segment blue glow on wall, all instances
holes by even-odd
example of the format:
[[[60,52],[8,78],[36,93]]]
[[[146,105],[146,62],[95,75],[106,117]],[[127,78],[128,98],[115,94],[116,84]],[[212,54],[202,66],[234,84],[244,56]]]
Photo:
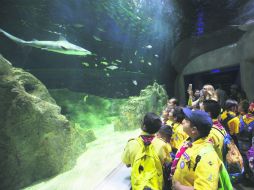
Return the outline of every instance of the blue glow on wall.
[[[211,73],[220,73],[222,71],[219,69],[215,69],[211,70]]]
[[[197,11],[197,17],[196,32],[196,36],[200,36],[204,34],[204,25],[205,27],[204,22],[204,12],[202,7],[200,7]]]

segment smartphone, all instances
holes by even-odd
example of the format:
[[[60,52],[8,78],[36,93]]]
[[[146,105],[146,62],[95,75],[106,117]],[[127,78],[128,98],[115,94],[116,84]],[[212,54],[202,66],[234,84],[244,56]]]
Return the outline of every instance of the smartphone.
[[[189,84],[188,89],[188,91],[192,91],[192,84]]]

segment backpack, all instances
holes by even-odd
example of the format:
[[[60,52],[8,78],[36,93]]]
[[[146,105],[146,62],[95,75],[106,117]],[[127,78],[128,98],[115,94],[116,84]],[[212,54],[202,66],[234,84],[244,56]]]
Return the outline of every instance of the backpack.
[[[252,145],[249,150],[248,150],[246,154],[247,160],[248,164],[247,162],[247,166],[249,170],[248,177],[250,181],[254,182],[254,136],[252,139]]]
[[[224,163],[227,170],[230,176],[232,182],[236,183],[240,181],[242,178],[244,171],[244,167],[242,155],[241,155],[239,150],[235,144],[233,140],[229,134],[225,134],[227,135],[224,138],[224,145],[223,149]]]
[[[140,150],[137,153],[134,160],[132,165],[131,176],[131,180],[132,190],[162,190],[163,182],[163,173],[161,161],[156,153],[152,144],[145,144],[141,137],[138,137],[137,140],[141,146]]]
[[[213,127],[213,128],[217,130],[224,136],[223,149],[222,153],[223,157],[223,162],[224,160],[225,167],[230,175],[231,181],[235,183],[240,181],[241,180],[243,175],[244,169],[243,159],[239,151],[232,138],[228,133],[224,134],[222,132],[220,129]]]
[[[239,147],[240,151],[242,151],[244,153],[251,147],[252,143],[252,136],[254,136],[254,129],[253,131],[254,125],[254,120],[247,124],[244,120],[243,116],[241,116],[240,119],[240,132],[238,136],[239,142]]]
[[[222,125],[225,129],[227,132],[231,137],[233,140],[235,145],[238,147],[238,140],[235,134],[234,135],[230,135],[230,132],[228,124],[228,122],[232,119],[234,118],[237,117],[229,113],[227,113],[227,117],[226,118],[222,120],[222,118],[220,121]]]
[[[236,116],[233,115],[229,113],[227,113],[227,117],[226,118],[222,120],[222,118],[220,121],[223,126],[228,133],[229,133],[229,129],[228,122],[232,119],[236,117]]]
[[[219,171],[219,175],[218,190],[233,190],[233,188],[230,177],[227,170],[224,165],[222,161],[221,164],[221,166]],[[215,149],[211,148],[213,147],[208,146],[204,148],[200,151],[199,155],[197,155],[195,164],[195,168],[194,169],[196,168],[198,163],[201,159],[203,155]]]

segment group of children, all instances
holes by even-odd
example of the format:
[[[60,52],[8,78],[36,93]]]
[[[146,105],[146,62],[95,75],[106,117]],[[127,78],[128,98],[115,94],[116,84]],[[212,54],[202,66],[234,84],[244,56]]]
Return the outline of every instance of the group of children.
[[[198,98],[195,101],[189,100],[187,107],[180,107],[176,98],[171,98],[168,102],[166,108],[163,112],[161,117],[153,113],[146,113],[141,127],[142,131],[139,137],[129,140],[124,150],[122,157],[122,161],[128,167],[132,167],[131,172],[131,184],[133,190],[165,190],[169,189],[180,190],[189,190],[193,189],[202,190],[233,189],[230,180],[233,182],[234,177],[238,179],[237,172],[249,180],[253,180],[254,166],[254,103],[249,104],[246,100],[239,102],[230,99],[225,102],[225,106],[222,109],[216,96],[210,92],[206,92],[206,97]],[[207,91],[211,90],[212,85],[204,85]],[[228,151],[227,155],[225,151],[225,146]],[[229,174],[234,173],[229,179]]]

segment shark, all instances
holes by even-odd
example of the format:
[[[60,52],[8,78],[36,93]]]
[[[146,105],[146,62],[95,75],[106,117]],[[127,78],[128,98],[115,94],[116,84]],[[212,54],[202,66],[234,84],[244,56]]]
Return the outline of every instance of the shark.
[[[64,39],[61,39],[57,41],[41,41],[37,40],[27,41],[23,40],[12,35],[0,28],[0,32],[8,38],[17,43],[22,45],[29,46],[52,52],[54,52],[69,55],[84,56],[91,55],[93,54],[89,51],[81,47],[71,43]]]

